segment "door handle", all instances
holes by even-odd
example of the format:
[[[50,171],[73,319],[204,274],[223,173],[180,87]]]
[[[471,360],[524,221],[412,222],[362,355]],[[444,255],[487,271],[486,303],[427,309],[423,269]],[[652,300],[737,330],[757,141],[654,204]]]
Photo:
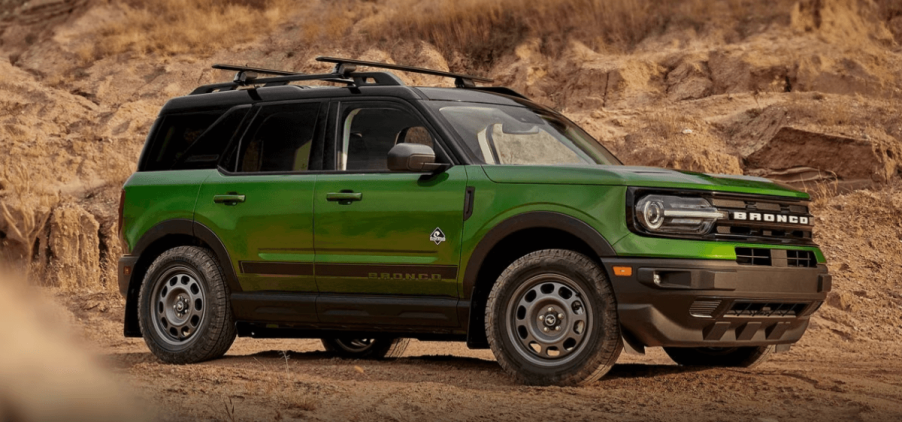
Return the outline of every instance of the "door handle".
[[[244,203],[246,199],[246,195],[236,194],[227,194],[223,195],[214,195],[213,199],[214,203],[218,203],[228,205],[234,205],[238,203]]]
[[[332,193],[327,193],[325,198],[329,201],[348,201],[346,202],[354,201],[358,201],[362,200],[362,193],[350,192],[334,192]]]

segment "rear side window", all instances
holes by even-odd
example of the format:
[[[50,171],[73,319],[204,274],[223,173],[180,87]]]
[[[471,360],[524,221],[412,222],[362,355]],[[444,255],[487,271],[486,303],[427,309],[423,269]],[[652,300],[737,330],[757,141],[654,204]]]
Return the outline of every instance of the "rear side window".
[[[141,165],[143,171],[179,170],[188,169],[210,169],[215,168],[223,151],[240,126],[248,108],[237,108],[228,112],[212,111],[167,115],[162,117],[152,141]]]
[[[242,173],[265,172],[303,172],[309,169],[310,157],[316,131],[317,118],[321,106],[320,102],[264,106],[261,110],[252,126],[241,141],[237,171]]]
[[[182,154],[175,166],[176,169],[210,169],[215,168],[226,148],[241,126],[244,119],[250,109],[248,106],[231,110],[214,123],[207,131]]]

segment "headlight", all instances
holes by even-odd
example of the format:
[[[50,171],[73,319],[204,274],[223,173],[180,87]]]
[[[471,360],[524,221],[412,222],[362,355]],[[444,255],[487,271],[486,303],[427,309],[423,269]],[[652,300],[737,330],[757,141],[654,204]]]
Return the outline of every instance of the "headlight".
[[[705,199],[699,198],[658,195],[647,195],[638,201],[635,210],[638,221],[648,231],[658,233],[691,234],[703,235],[709,232],[717,219],[725,218],[725,213],[716,209]]]

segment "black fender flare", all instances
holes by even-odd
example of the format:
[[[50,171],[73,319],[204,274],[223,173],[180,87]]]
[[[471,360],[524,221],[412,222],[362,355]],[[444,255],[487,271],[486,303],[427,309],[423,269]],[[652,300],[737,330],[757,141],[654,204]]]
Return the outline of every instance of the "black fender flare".
[[[617,256],[616,252],[607,240],[595,229],[580,219],[559,212],[538,211],[524,213],[511,217],[495,226],[487,233],[476,247],[467,264],[462,284],[462,297],[459,309],[459,316],[461,321],[467,321],[467,343],[470,348],[487,348],[488,344],[483,333],[474,331],[479,330],[484,323],[484,316],[474,314],[474,309],[483,306],[474,297],[474,293],[477,283],[477,278],[487,256],[503,239],[519,231],[538,228],[555,229],[565,232],[581,240],[592,249],[599,258]]]
[[[150,229],[140,238],[131,254],[139,256],[151,245],[168,235],[187,235],[198,239],[211,248],[224,272],[225,278],[232,293],[242,291],[236,272],[232,265],[229,253],[225,246],[219,238],[211,229],[199,222],[185,219],[174,219],[161,222]],[[131,280],[130,285],[136,280]]]
[[[141,337],[137,316],[137,302],[139,289],[145,275],[146,270],[156,256],[145,255],[149,248],[165,237],[175,235],[187,236],[200,241],[212,250],[218,261],[229,289],[233,293],[242,291],[238,278],[225,245],[213,231],[201,223],[187,219],[173,219],[163,221],[149,229],[136,243],[130,255],[138,257],[133,273],[130,278],[126,292],[126,305],[124,327],[126,337]],[[163,251],[153,251],[152,255]]]
[[[547,228],[560,230],[576,237],[589,245],[598,257],[609,257],[616,256],[616,252],[604,237],[593,228],[581,220],[561,213],[540,211],[520,214],[510,218],[498,224],[487,233],[476,247],[466,267],[463,282],[463,299],[472,299],[472,291],[476,284],[476,278],[486,256],[498,243],[508,236],[521,230],[537,228]]]

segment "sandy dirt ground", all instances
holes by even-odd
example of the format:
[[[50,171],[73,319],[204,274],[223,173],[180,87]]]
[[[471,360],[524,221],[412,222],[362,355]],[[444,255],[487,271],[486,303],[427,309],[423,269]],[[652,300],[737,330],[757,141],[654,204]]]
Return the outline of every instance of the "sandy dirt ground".
[[[163,364],[150,354],[142,339],[126,339],[121,336],[122,305],[105,294],[81,294],[60,293],[55,297],[73,313],[76,325],[98,356],[147,408],[154,409],[159,420],[215,420],[232,421],[297,420],[368,420],[403,421],[426,420],[515,420],[554,421],[565,420],[704,421],[843,420],[886,421],[902,419],[902,348],[897,346],[875,347],[875,343],[838,342],[821,329],[806,337],[789,352],[775,355],[770,361],[755,369],[706,369],[678,367],[659,349],[649,349],[645,356],[624,354],[610,373],[597,383],[575,388],[518,386],[506,377],[488,350],[470,350],[462,343],[412,342],[402,358],[392,361],[345,360],[329,357],[318,340],[261,340],[238,338],[225,358],[188,367]]]

